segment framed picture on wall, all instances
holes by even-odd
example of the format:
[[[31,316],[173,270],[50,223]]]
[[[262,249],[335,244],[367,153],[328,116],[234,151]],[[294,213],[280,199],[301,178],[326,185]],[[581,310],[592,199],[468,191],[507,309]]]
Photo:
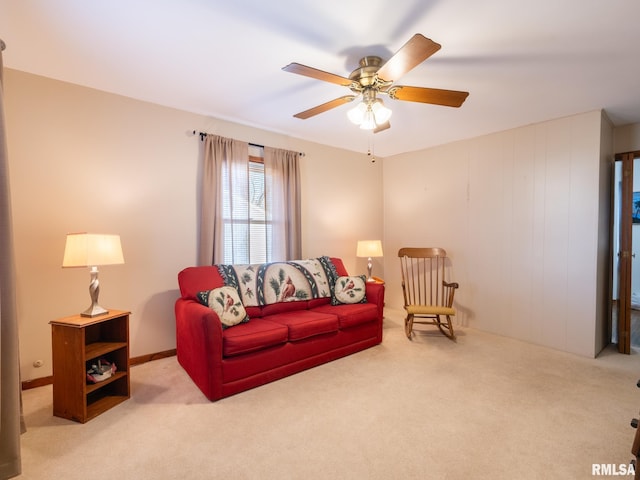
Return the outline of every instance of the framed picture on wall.
[[[632,216],[632,223],[635,224],[640,224],[640,192],[633,192]]]

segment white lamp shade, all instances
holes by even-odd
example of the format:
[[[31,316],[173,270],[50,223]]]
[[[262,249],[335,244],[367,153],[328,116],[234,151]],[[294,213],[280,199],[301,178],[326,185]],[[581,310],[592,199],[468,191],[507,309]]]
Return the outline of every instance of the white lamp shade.
[[[351,122],[357,125],[359,125],[363,122],[365,114],[367,107],[365,103],[362,102],[357,104],[354,108],[348,110],[347,115]]]
[[[62,267],[81,267],[105,265],[120,264],[124,264],[124,260],[119,235],[81,233],[67,234],[67,236]]]
[[[377,100],[372,104],[371,108],[375,117],[376,124],[379,125],[386,123],[390,118],[393,112],[383,104],[381,100]]]
[[[357,257],[383,257],[383,252],[381,242],[380,240],[366,240],[362,241],[358,241],[357,246]]]

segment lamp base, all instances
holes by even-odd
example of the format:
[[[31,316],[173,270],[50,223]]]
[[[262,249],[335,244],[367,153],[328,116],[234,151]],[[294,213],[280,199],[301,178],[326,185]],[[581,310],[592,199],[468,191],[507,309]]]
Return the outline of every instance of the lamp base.
[[[98,304],[94,304],[80,314],[83,317],[94,317],[106,314],[110,313],[109,312]]]
[[[91,306],[79,315],[83,317],[95,317],[101,315],[107,314],[109,312],[98,304],[99,289],[98,270],[97,266],[93,266],[90,271],[91,279],[89,288],[91,300]]]
[[[367,274],[367,282],[372,282],[376,281],[372,278],[372,258],[370,257],[368,257],[368,261],[367,266],[368,269]]]

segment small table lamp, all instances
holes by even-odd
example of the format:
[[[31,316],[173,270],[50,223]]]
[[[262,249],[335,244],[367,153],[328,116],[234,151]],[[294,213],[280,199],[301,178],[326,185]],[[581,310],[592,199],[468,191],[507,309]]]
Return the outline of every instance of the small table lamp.
[[[357,246],[357,257],[368,257],[368,276],[367,281],[370,282],[376,281],[371,277],[372,269],[372,257],[383,257],[383,252],[381,242],[380,240],[366,240],[362,241],[358,241]]]
[[[89,289],[91,300],[91,306],[79,315],[86,317],[93,317],[109,313],[106,309],[98,305],[99,286],[98,275],[98,265],[124,264],[122,249],[119,235],[94,234],[86,233],[67,234],[62,267],[90,267],[91,280]]]

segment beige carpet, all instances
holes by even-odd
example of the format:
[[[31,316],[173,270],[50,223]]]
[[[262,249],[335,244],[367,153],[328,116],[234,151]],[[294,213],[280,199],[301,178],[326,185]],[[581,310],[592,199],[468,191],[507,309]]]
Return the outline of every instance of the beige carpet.
[[[592,464],[628,464],[634,432],[628,423],[640,410],[640,390],[635,386],[640,374],[639,355],[622,356],[609,349],[595,361],[460,327],[457,344],[425,326],[412,342],[404,337],[400,312],[387,312],[383,345],[214,403],[207,401],[172,357],[132,368],[132,398],[84,425],[52,416],[51,385],[23,392],[28,431],[22,438],[23,479],[415,479],[592,479]]]

